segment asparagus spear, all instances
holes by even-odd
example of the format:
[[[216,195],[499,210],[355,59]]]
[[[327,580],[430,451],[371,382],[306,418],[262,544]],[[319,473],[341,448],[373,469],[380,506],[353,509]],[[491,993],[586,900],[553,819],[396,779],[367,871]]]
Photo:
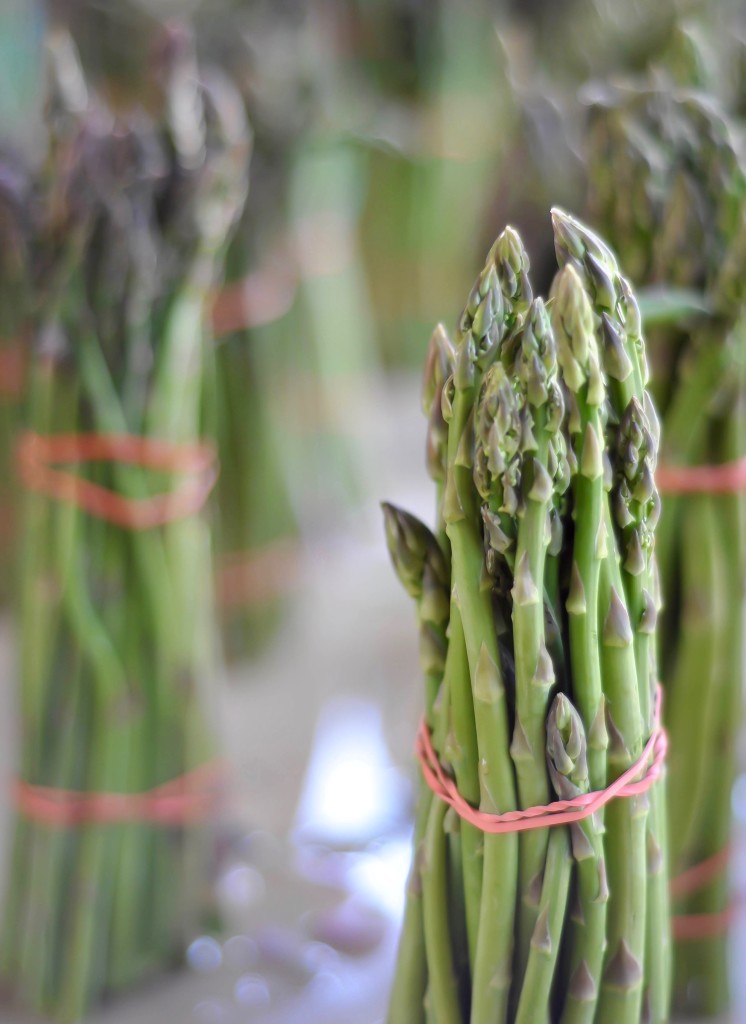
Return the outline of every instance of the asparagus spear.
[[[606,785],[606,751],[608,744],[598,636],[600,567],[605,543],[603,441],[604,434],[602,414],[605,393],[590,303],[574,266],[566,265],[555,278],[553,314],[559,361],[572,403],[568,424],[577,467],[573,478],[575,513],[573,560],[567,606],[574,693],[587,741],[588,786],[596,791]],[[585,847],[578,840],[574,854],[579,863],[577,901],[570,950],[570,980],[563,1021],[594,1020],[606,942],[607,887],[605,861],[598,847],[602,815],[597,825],[585,828]]]
[[[573,857],[577,866],[576,890],[577,910],[572,916],[572,930],[569,984],[564,999],[561,1018],[562,1024],[595,1020],[600,981],[600,970],[606,945],[605,928],[609,893],[606,874],[601,816],[594,815],[570,827]],[[589,791],[590,783],[587,762],[587,741],[581,717],[564,694],[558,694],[551,708],[547,731],[548,764],[553,786],[559,798],[570,800]]]
[[[408,592],[416,600],[420,632],[420,658],[425,678],[426,702],[426,720],[431,730],[435,722],[435,706],[444,673],[448,645],[446,633],[449,611],[449,568],[438,542],[428,529],[414,517],[389,504],[384,504],[383,508],[388,548],[397,574]],[[427,848],[431,873],[436,872],[435,887],[441,882],[443,852],[437,841],[443,839],[438,834],[438,819],[430,820],[433,804],[432,795],[422,783],[414,837],[414,856],[408,884],[405,914],[400,938],[396,972],[389,1008],[389,1023],[424,1020],[424,1003],[428,977],[422,902],[422,874]]]
[[[507,230],[496,242],[474,286],[460,322],[456,341],[455,372],[444,388],[445,418],[448,425],[447,474],[443,506],[447,533],[452,549],[452,579],[462,623],[471,678],[481,783],[480,807],[490,813],[514,807],[515,793],[508,748],[509,727],[504,679],[494,626],[490,593],[482,587],[483,543],[478,523],[478,498],[473,479],[473,409],[482,373],[494,359],[506,327],[516,320],[526,302],[529,289],[527,278],[528,260]],[[505,1015],[510,986],[515,908],[511,901],[498,898],[501,885],[510,890],[517,871],[517,844],[515,836],[485,836],[481,907],[472,981],[471,1024],[498,1019]]]
[[[570,850],[579,867],[578,889],[584,910],[597,906],[603,908],[606,900],[603,852],[598,826],[590,818],[567,829],[554,828],[549,839],[546,869],[543,880],[539,914],[536,924],[516,1017],[517,1024],[528,1024],[542,1018],[551,1002],[551,994],[563,930],[570,883]],[[559,693],[553,700],[546,722],[546,759],[553,788],[559,799],[571,799],[589,790],[585,732],[581,719],[565,694]],[[596,985],[586,961],[581,959],[572,973],[562,1020],[594,1020]],[[585,931],[594,933],[596,943],[604,950],[604,916],[597,914],[584,920]]]
[[[544,762],[544,729],[550,692],[555,680],[553,665],[546,646],[544,631],[543,583],[546,556],[551,537],[548,521],[555,483],[549,471],[551,444],[558,432],[565,409],[557,378],[557,360],[554,336],[542,300],[535,299],[529,311],[526,324],[513,341],[516,352],[510,372],[520,390],[523,460],[518,505],[521,514],[517,524],[512,616],[515,672],[515,725],[510,752],[516,769],[520,805],[527,807],[546,803],[550,792]],[[522,977],[539,910],[538,899],[547,851],[548,833],[538,829],[520,837],[520,889],[521,909],[518,933],[517,970]],[[503,361],[511,359],[507,343],[502,350]]]

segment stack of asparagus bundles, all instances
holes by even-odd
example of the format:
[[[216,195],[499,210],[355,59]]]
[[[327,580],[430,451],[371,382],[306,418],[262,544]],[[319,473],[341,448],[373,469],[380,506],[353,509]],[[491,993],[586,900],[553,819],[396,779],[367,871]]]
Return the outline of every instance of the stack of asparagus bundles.
[[[19,572],[21,753],[16,790],[18,811],[2,941],[2,972],[21,1002],[67,1021],[79,1021],[90,1002],[178,961],[185,944],[211,910],[209,817],[215,806],[218,768],[211,708],[213,629],[209,527],[200,512],[216,476],[214,453],[201,439],[205,305],[216,284],[229,231],[239,213],[246,189],[247,130],[240,102],[221,78],[199,78],[188,34],[173,26],[162,40],[153,68],[160,99],[160,116],[115,116],[98,101],[89,99],[70,44],[52,40],[54,84],[47,110],[49,148],[29,211],[29,247],[35,303],[19,468],[24,489]]]
[[[590,113],[589,156],[592,213],[639,282],[650,288],[648,344],[654,372],[653,393],[664,424],[659,477],[665,506],[657,544],[664,605],[660,628],[660,672],[667,686],[666,719],[670,733],[669,826],[676,945],[675,1002],[688,1011],[716,1014],[727,1005],[728,849],[731,831],[730,796],[736,770],[737,741],[743,720],[743,623],[746,570],[746,507],[742,475],[732,469],[746,453],[746,312],[744,306],[743,255],[746,250],[746,173],[736,129],[711,97],[672,88],[661,86],[599,95]]]
[[[426,366],[424,405],[428,418],[428,463],[439,493],[436,531],[392,505],[384,505],[388,545],[397,573],[417,604],[426,698],[418,748],[425,772],[415,823],[415,846],[389,1022],[601,1022],[667,1021],[669,977],[668,904],[662,769],[665,741],[658,725],[655,659],[657,600],[654,536],[660,506],[654,480],[659,438],[656,415],[646,389],[647,365],[636,298],[608,248],[582,224],[557,209],[552,213],[559,270],[548,303],[532,295],[527,256],[517,232],[507,227],[496,241],[468,299],[453,342],[442,326],[433,334]],[[552,813],[592,801],[596,812],[566,824]],[[539,814],[541,828],[526,827]]]

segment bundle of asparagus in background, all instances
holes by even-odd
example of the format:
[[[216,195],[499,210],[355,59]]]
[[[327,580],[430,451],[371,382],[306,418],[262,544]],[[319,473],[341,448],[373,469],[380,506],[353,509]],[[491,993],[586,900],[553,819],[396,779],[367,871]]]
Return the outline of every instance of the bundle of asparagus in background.
[[[664,425],[661,455],[664,514],[659,531],[658,556],[664,601],[660,629],[660,671],[667,688],[666,718],[671,740],[669,799],[670,864],[674,897],[676,947],[675,1002],[682,1008],[703,1013],[718,1013],[727,1003],[728,846],[731,832],[730,794],[736,770],[736,748],[742,722],[744,581],[746,577],[746,507],[742,482],[712,476],[678,479],[672,470],[730,463],[746,455],[746,310],[744,305],[743,260],[746,244],[746,175],[737,132],[712,97],[674,89],[661,81],[660,87],[612,92],[597,97],[591,112],[588,147],[592,214],[640,285],[649,286],[647,339],[654,372],[652,388]]]
[[[507,90],[491,97],[493,112],[486,129],[494,134],[494,124],[500,124],[500,173],[494,174],[483,225],[485,245],[493,237],[496,227],[507,222],[520,224],[522,236],[532,259],[532,271],[536,287],[548,289],[555,271],[554,255],[545,230],[546,207],[554,203],[573,209],[584,201],[584,168],[581,156],[584,108],[576,101],[579,88],[592,76],[606,77],[638,71],[669,46],[684,10],[690,17],[702,13],[702,19],[726,25],[733,16],[734,0],[669,0],[627,8],[622,19],[616,7],[601,0],[567,0],[561,5],[545,0],[504,0],[491,8],[501,47],[500,60]]]
[[[308,116],[302,96],[303,72],[298,70],[288,38],[300,18],[297,12],[258,9],[227,0],[195,13],[194,30],[201,61],[223,69],[239,89],[253,132],[251,190],[226,255],[224,286],[216,292],[212,320],[216,344],[205,394],[206,431],[216,439],[222,470],[216,489],[215,560],[217,601],[225,656],[230,662],[258,652],[280,623],[284,593],[294,573],[297,529],[282,468],[288,461],[281,456],[280,417],[266,397],[272,390],[266,378],[292,328],[288,316],[295,290],[294,269],[280,243],[286,220],[289,152]],[[148,9],[130,0],[106,7],[84,0],[60,13],[79,45],[85,72],[118,108],[153,107],[152,77],[147,74],[149,52],[162,27],[155,7]],[[277,29],[283,35],[283,49],[278,49]]]
[[[206,301],[214,289],[229,231],[241,209],[246,187],[247,130],[240,101],[221,78],[199,78],[188,34],[174,27],[164,35],[153,65],[161,111],[157,121],[142,112],[117,118],[100,103],[89,99],[69,39],[50,40],[54,81],[47,109],[48,151],[28,212],[34,312],[25,400],[22,478],[25,482],[19,571],[21,740],[17,817],[1,947],[1,970],[20,1001],[67,1021],[78,1021],[92,1001],[175,962],[211,908],[209,811],[214,804],[215,739],[210,695],[213,647],[209,526],[195,511],[212,483],[215,467],[200,440]],[[74,462],[73,467],[45,465],[45,458]]]
[[[360,96],[356,125],[365,145],[365,205],[360,225],[363,253],[375,311],[378,341],[386,364],[397,369],[418,365],[422,333],[457,305],[476,269],[473,241],[487,210],[490,183],[512,137],[516,113],[504,71],[505,61],[493,22],[494,11],[481,0],[466,11],[441,0],[427,4],[390,2],[339,4],[339,28],[353,44],[346,55]],[[502,132],[492,131],[496,118]]]
[[[436,328],[427,358],[424,404],[428,419],[428,463],[439,493],[436,532],[392,505],[384,506],[388,546],[398,574],[417,604],[426,689],[425,720],[442,771],[453,778],[462,798],[488,815],[535,807],[601,790],[636,764],[656,727],[655,629],[657,602],[654,537],[659,505],[654,480],[658,443],[657,419],[646,388],[647,366],[636,299],[607,247],[580,223],[556,209],[552,218],[559,269],[548,304],[532,295],[527,255],[515,230],[505,229],[491,250],[451,341],[443,327]],[[614,799],[601,811],[574,824],[510,834],[483,833],[422,784],[416,818],[415,849],[389,1017],[391,1024],[418,1022],[591,1021],[611,1023],[667,1020],[669,976],[668,902],[662,781],[655,781],[646,794]]]

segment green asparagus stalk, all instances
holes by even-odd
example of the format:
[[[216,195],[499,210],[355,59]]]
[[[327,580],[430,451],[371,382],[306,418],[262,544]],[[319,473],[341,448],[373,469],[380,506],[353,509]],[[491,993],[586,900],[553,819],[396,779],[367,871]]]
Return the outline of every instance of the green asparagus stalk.
[[[452,585],[461,618],[470,673],[480,772],[480,807],[490,813],[515,806],[513,779],[508,750],[509,728],[505,690],[489,592],[482,587],[483,544],[473,472],[473,408],[482,371],[494,357],[504,326],[504,311],[518,306],[525,292],[524,268],[515,266],[515,258],[521,259],[504,234],[493,248],[472,292],[459,324],[453,377],[444,386],[445,419],[448,427],[446,487],[442,506],[452,553]],[[479,1024],[504,1014],[509,994],[512,965],[514,908],[512,902],[498,899],[501,882],[508,887],[517,870],[517,847],[516,836],[485,836],[481,904],[472,979],[471,1022]]]
[[[609,898],[603,843],[603,830],[600,815],[595,815],[570,827],[573,858],[576,863],[576,892],[577,908],[571,915],[571,950],[569,982],[563,1003],[561,1021],[565,1023],[595,1020],[600,982],[600,975],[606,943],[606,908]],[[554,789],[560,799],[572,800],[590,790],[586,736],[581,717],[564,695],[559,694],[553,703],[547,728],[547,744],[549,771]]]
[[[595,827],[587,822],[570,827],[570,835],[563,829],[553,829],[549,842],[538,917],[532,939],[525,977],[515,1021],[528,1023],[546,1015],[546,1009],[551,1003],[551,989],[562,937],[570,882],[570,837],[573,857],[581,864],[589,845],[587,833],[595,834]],[[560,799],[570,799],[588,790],[588,776],[585,735],[580,718],[564,694],[557,694],[551,706],[546,723],[546,759],[553,788]],[[598,886],[603,877],[598,870],[604,859],[597,835],[589,856],[594,857],[593,900],[602,907],[605,893]],[[568,1002],[577,1001],[582,974],[574,972],[568,992]],[[595,936],[603,948],[603,917]],[[586,919],[586,927],[592,927],[592,923]],[[594,1014],[591,1006],[590,1020]]]
[[[566,602],[575,697],[588,743],[587,755],[588,787],[598,790],[606,784],[606,753],[608,741],[605,717],[605,702],[597,637],[599,614],[599,578],[605,533],[603,474],[603,425],[602,414],[605,392],[590,303],[576,270],[569,264],[557,275],[552,309],[560,363],[571,400],[569,427],[577,469],[573,477],[574,501],[580,512],[576,515],[570,588]],[[578,841],[573,853],[578,861],[578,910],[575,917],[570,950],[570,984],[562,1021],[594,1020],[606,941],[606,891],[605,862],[599,851],[597,833],[601,826],[601,818],[597,825],[585,828],[586,849]]]
[[[511,752],[517,775],[519,800],[522,808],[546,803],[549,797],[548,779],[544,767],[544,730],[550,692],[556,679],[545,641],[542,590],[546,556],[552,533],[547,527],[555,482],[549,472],[552,442],[559,430],[565,409],[557,377],[557,357],[554,336],[541,298],[534,301],[528,313],[528,320],[516,342],[518,349],[511,375],[520,381],[525,419],[523,425],[523,460],[519,503],[521,512],[517,527],[512,615],[515,673],[515,723]],[[534,830],[521,837],[520,862],[521,910],[518,933],[517,966],[522,975],[541,906],[537,901],[547,855],[548,836],[544,830]]]
[[[426,720],[431,730],[435,724],[437,699],[443,678],[448,648],[446,633],[449,611],[449,568],[438,542],[426,526],[410,515],[389,504],[383,504],[388,548],[396,571],[406,590],[416,600],[420,634],[420,659],[426,682]],[[431,816],[434,804],[426,787],[421,786],[414,840],[414,857],[408,885],[405,915],[400,939],[398,967],[390,1003],[389,1023],[424,1020],[424,1002],[428,981],[425,953],[425,937],[422,901],[423,883],[422,874],[425,862],[437,875],[445,870],[441,863],[444,854],[437,841],[444,843],[441,818],[439,836],[437,818]],[[440,891],[439,898],[443,900],[445,893]]]

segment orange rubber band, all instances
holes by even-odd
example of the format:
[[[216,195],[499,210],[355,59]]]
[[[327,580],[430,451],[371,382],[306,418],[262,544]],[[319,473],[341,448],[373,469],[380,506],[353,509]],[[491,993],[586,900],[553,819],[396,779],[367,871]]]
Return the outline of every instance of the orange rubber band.
[[[572,800],[558,800],[550,804],[496,814],[487,813],[475,808],[462,797],[453,779],[446,774],[433,748],[429,729],[423,718],[420,726],[415,747],[425,780],[434,794],[455,810],[459,817],[487,834],[503,834],[576,823],[591,816],[615,798],[639,795],[647,791],[662,775],[668,743],[667,734],[661,723],[662,690],[659,685],[657,692],[654,729],[641,755],[632,766],[603,790],[583,794]]]
[[[292,306],[297,287],[296,277],[287,272],[280,273],[267,269],[259,269],[240,280],[224,285],[216,294],[212,310],[212,329],[216,340],[235,332],[269,324],[285,315]]]
[[[20,477],[26,487],[60,501],[72,503],[95,517],[132,530],[141,530],[163,525],[195,513],[203,506],[217,479],[218,473],[216,453],[212,445],[206,443],[178,444],[127,434],[74,434],[43,437],[28,431],[20,440],[17,453]],[[119,462],[149,469],[183,474],[186,478],[171,492],[140,499],[130,499],[67,471],[52,468],[52,463],[74,463],[87,461]]]
[[[689,942],[714,938],[726,932],[740,911],[746,904],[746,892],[732,899],[727,907],[722,911],[691,914],[674,915],[672,921],[673,937],[680,942]],[[728,867],[731,851],[731,843],[720,851],[688,869],[671,881],[670,890],[673,899],[680,898],[700,891],[712,881]]]
[[[278,540],[261,548],[239,552],[226,553],[220,559],[217,576],[217,594],[218,604],[223,610],[258,604],[288,592],[297,584],[299,576],[299,544],[288,540]]]
[[[0,347],[0,395],[12,398],[18,398],[22,392],[24,383],[25,369],[24,351],[19,341],[15,340]]]
[[[725,910],[719,912],[683,915],[675,915],[672,919],[672,934],[674,939],[679,942],[692,942],[705,940],[718,937],[728,930],[742,908],[746,903],[746,895],[732,902]]]
[[[34,785],[19,779],[15,784],[15,800],[17,808],[25,818],[59,828],[78,826],[87,823],[105,824],[143,822],[166,826],[187,825],[202,821],[214,811],[224,775],[224,765],[218,761],[211,761],[149,791],[137,794],[84,792]]]
[[[657,486],[660,492],[666,494],[694,494],[698,493],[723,494],[736,493],[746,488],[746,457],[731,462],[715,465],[690,466],[692,467],[658,465],[655,476]]]
[[[728,867],[731,851],[731,844],[727,844],[722,850],[684,871],[671,881],[670,886],[671,895],[675,898],[680,898],[699,891],[712,881]]]

